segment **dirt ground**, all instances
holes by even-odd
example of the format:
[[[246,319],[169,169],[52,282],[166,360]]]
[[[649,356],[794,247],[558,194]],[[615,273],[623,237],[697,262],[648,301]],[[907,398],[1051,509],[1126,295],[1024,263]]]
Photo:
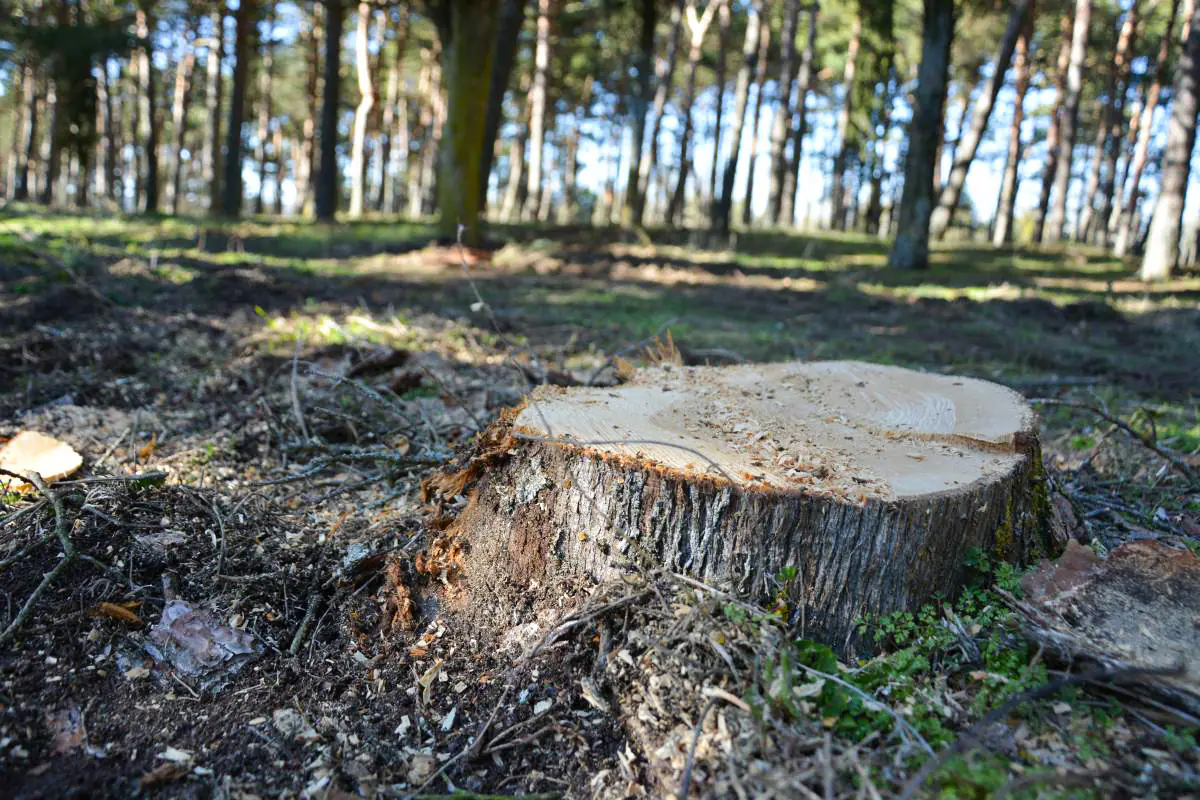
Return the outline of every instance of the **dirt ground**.
[[[982,797],[1001,787],[1019,796],[1178,796],[1200,790],[1200,760],[1186,719],[1095,689],[1076,689],[988,718],[986,712],[1054,671],[984,602],[979,623],[900,679],[888,678],[837,706],[815,658],[804,667],[778,660],[792,645],[770,612],[660,573],[605,587],[557,587],[505,625],[482,627],[455,613],[457,555],[438,534],[455,504],[434,508],[422,499],[421,481],[462,455],[486,423],[538,382],[613,381],[612,355],[639,361],[648,340],[669,331],[690,364],[845,356],[988,377],[1037,395],[1102,406],[1200,468],[1200,282],[1189,278],[1163,291],[1129,282],[1122,267],[1067,253],[987,261],[972,250],[945,250],[946,263],[922,281],[880,271],[877,242],[762,235],[720,253],[574,231],[503,231],[513,241],[466,273],[457,250],[381,224],[345,236],[179,226],[7,218],[0,233],[0,440],[32,428],[68,441],[85,457],[84,470],[53,490],[59,504],[9,495],[0,508],[0,620],[5,628],[63,554],[54,530],[60,524],[78,551],[0,654],[0,786],[12,797],[396,797],[477,792],[503,796],[885,796],[901,792],[928,754],[970,729],[982,740],[931,776],[916,792]],[[1081,538],[1105,549],[1135,537],[1191,548],[1200,534],[1200,497],[1159,457],[1088,413],[1054,406],[1042,418],[1049,475],[1075,502]],[[182,639],[163,636],[163,611],[185,615]],[[771,703],[786,672],[788,702]]]

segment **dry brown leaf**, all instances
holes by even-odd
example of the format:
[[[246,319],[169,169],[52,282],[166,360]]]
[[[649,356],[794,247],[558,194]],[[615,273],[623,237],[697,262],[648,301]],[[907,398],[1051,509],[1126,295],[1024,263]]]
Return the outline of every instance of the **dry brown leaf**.
[[[131,610],[141,604],[117,604],[109,602],[101,602],[90,611],[92,617],[105,617],[121,621],[136,626],[141,626],[145,623]]]
[[[138,449],[137,454],[140,461],[147,461],[153,454],[157,446],[157,432],[153,432],[150,441],[144,446]]]
[[[27,472],[36,472],[48,483],[63,479],[77,471],[82,465],[82,456],[66,443],[36,431],[22,431],[0,449],[0,468],[22,473]],[[31,488],[30,484],[0,476],[0,490],[24,492]]]
[[[188,766],[175,763],[165,763],[142,775],[139,780],[139,784],[142,789],[149,789],[161,786],[174,781],[188,774],[190,770]]]

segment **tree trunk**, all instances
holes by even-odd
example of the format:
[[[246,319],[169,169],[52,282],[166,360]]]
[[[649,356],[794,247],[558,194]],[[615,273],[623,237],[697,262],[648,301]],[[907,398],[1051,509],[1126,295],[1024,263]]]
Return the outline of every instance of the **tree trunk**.
[[[798,80],[796,106],[792,132],[792,153],[789,171],[785,177],[780,221],[789,226],[794,223],[796,201],[799,190],[803,151],[803,141],[807,133],[808,124],[807,111],[807,97],[811,88],[816,49],[816,38],[819,9],[818,0],[810,0],[806,45],[801,58]]]
[[[438,55],[428,47],[421,50],[422,68],[419,76],[417,96],[420,110],[418,120],[421,132],[420,163],[416,169],[409,169],[409,217],[419,217],[426,213],[427,197],[431,190],[437,154],[437,133],[440,97],[440,84]]]
[[[446,88],[446,111],[437,188],[440,210],[440,222],[443,235],[455,236],[461,227],[465,244],[475,247],[481,246],[483,237],[482,214],[484,203],[482,172],[485,133],[492,66],[499,18],[500,0],[446,0],[447,7],[439,22],[443,51],[443,78]]]
[[[756,165],[758,158],[758,129],[763,107],[770,42],[770,24],[759,25],[760,35],[754,79],[756,88],[754,109],[751,114],[749,137],[748,169],[742,214],[742,225],[749,227],[753,217],[752,211]],[[714,163],[717,159],[717,153],[714,152]],[[817,6],[815,0],[812,5]]]
[[[259,214],[265,213],[265,188],[267,183],[269,159],[268,152],[268,141],[271,137],[273,60],[274,60],[274,46],[271,40],[274,26],[274,6],[270,6],[265,26],[265,34],[261,43],[261,66],[258,85],[257,132],[256,137],[255,160],[258,166],[259,184],[254,206],[254,213]]]
[[[768,365],[642,371],[623,387],[534,393],[529,406],[506,416],[486,432],[466,469],[434,478],[429,488],[445,500],[468,493],[472,500],[446,531],[465,551],[461,573],[467,597],[481,614],[512,614],[512,605],[528,600],[531,585],[550,589],[563,581],[618,579],[630,571],[663,568],[689,575],[754,601],[770,601],[783,571],[795,572],[807,636],[826,642],[849,658],[869,644],[859,633],[862,618],[916,610],[936,597],[953,596],[974,574],[963,555],[974,548],[1019,565],[1056,553],[1034,415],[1022,397],[996,384],[856,362],[798,362]]]
[[[689,0],[687,7],[687,21],[689,33],[688,78],[681,110],[684,117],[684,127],[679,139],[679,160],[680,168],[675,188],[668,204],[667,217],[668,225],[678,226],[683,211],[689,162],[689,151],[693,130],[693,110],[699,66],[705,36],[717,6],[717,0],[709,0],[703,14],[697,14],[694,0]],[[651,150],[657,151],[657,119],[656,131]],[[671,74],[668,70],[668,82]]]
[[[486,204],[488,184],[493,166],[498,134],[503,115],[503,100],[510,84],[515,61],[520,31],[523,25],[528,0],[502,0],[499,22],[497,28],[495,50],[488,96],[488,106],[485,126],[483,161],[481,168],[481,196]]]
[[[319,160],[317,178],[314,193],[315,216],[319,222],[333,222],[336,214],[339,194],[340,174],[337,162],[338,117],[340,101],[341,42],[344,18],[344,8],[341,0],[325,0],[325,21],[324,32],[325,42],[324,75],[322,93]]]
[[[1016,44],[1014,65],[1015,99],[1006,161],[992,235],[993,247],[1001,248],[1012,244],[1015,202],[1019,180],[1019,170],[1022,151],[1021,130],[1024,114],[1023,106],[1029,85],[1029,65],[1030,57],[1029,44],[1032,32],[1032,11]]]
[[[109,86],[108,58],[102,58],[98,66],[99,76],[97,83],[97,112],[99,116],[97,148],[96,196],[101,199],[112,197],[115,175],[115,149],[112,99]],[[20,130],[21,126],[18,122],[15,130]]]
[[[712,233],[721,239],[727,239],[730,231],[732,200],[749,92],[750,83],[756,68],[759,33],[759,26],[764,23],[763,16],[765,8],[765,0],[753,0],[749,8],[745,37],[742,50],[742,63],[738,73],[735,95],[735,107],[732,131],[732,140],[724,164],[720,199],[714,198],[710,223]],[[714,148],[714,162],[721,150]]]
[[[301,41],[305,51],[306,77],[305,89],[306,115],[302,125],[298,162],[295,169],[296,213],[307,216],[314,193],[316,172],[314,166],[316,155],[316,138],[317,120],[320,114],[320,88],[322,31],[317,3],[313,2],[309,28],[301,30]]]
[[[146,10],[139,9],[136,13],[136,28],[140,43],[138,54],[138,70],[140,105],[141,138],[144,143],[144,159],[145,167],[143,211],[148,214],[158,213],[159,199],[158,138],[159,134],[156,113],[156,71],[153,65],[151,32],[154,22]]]
[[[1179,245],[1191,159],[1195,141],[1200,85],[1200,3],[1196,3],[1189,21],[1187,36],[1175,74],[1171,112],[1168,122],[1167,139],[1163,157],[1161,185],[1148,232],[1146,252],[1141,265],[1140,276],[1143,281],[1158,281],[1168,279],[1179,258]]]
[[[1148,159],[1154,113],[1157,108],[1163,86],[1167,80],[1171,45],[1174,33],[1174,22],[1179,10],[1179,0],[1172,0],[1167,26],[1160,43],[1157,55],[1154,80],[1146,94],[1142,109],[1134,152],[1130,161],[1130,175],[1124,197],[1114,212],[1116,216],[1113,250],[1114,254],[1122,257],[1128,254],[1135,239],[1135,222],[1140,193],[1140,184]]]
[[[942,133],[950,54],[954,31],[954,0],[924,0],[922,58],[919,69],[914,108],[907,139],[908,144],[903,191],[897,215],[897,235],[889,257],[889,265],[897,269],[919,270],[928,268],[930,219],[933,207],[937,166],[935,159]]]
[[[190,82],[195,60],[194,42],[187,42],[185,51],[176,67],[175,81],[171,115],[172,119],[172,128],[175,138],[171,160],[171,176],[169,184],[167,202],[173,215],[180,214],[184,165],[182,155],[186,147],[187,129],[187,115],[190,99]]]
[[[234,52],[234,66],[226,140],[224,167],[222,214],[227,217],[237,217],[240,213],[243,192],[242,175],[242,135],[249,64],[255,25],[255,0],[241,0],[235,17],[236,25]]]
[[[713,156],[710,167],[708,199],[710,203],[710,214],[716,203],[718,177],[718,160],[717,155],[721,152],[722,128],[724,117],[724,100],[726,80],[727,55],[731,25],[730,0],[714,0],[719,3],[718,10],[718,56],[715,72],[716,103],[713,142]],[[744,118],[740,118],[737,124],[740,127],[744,125]],[[681,165],[681,169],[686,170],[691,165]]]
[[[527,143],[527,117],[520,120],[520,128],[510,141],[509,162],[509,170],[506,188],[501,208],[501,219],[507,222],[514,222],[518,220],[527,186],[525,175],[525,151]]]
[[[359,2],[357,9],[357,25],[355,43],[357,84],[361,100],[355,110],[351,155],[351,194],[349,212],[350,218],[361,218],[365,209],[367,166],[365,151],[368,122],[376,100],[371,68],[369,42],[371,7],[367,2]]]
[[[641,0],[641,26],[638,49],[634,56],[634,68],[637,76],[632,85],[632,93],[629,103],[632,122],[632,153],[628,168],[623,216],[627,224],[637,223],[641,220],[644,201],[640,191],[640,168],[645,137],[655,39],[655,29],[657,25],[657,0]]]
[[[401,153],[399,143],[403,137],[401,127],[397,124],[404,57],[407,41],[409,16],[407,7],[400,7],[398,11],[394,58],[389,65],[385,101],[381,125],[381,150],[379,162],[378,193],[375,205],[377,210],[388,213],[397,213],[399,209],[397,187],[400,173]]]
[[[37,80],[33,66],[27,63],[22,68],[22,105],[24,112],[17,151],[18,155],[17,171],[15,178],[14,199],[18,201],[28,200],[31,194],[31,173],[36,154],[38,135],[38,103]]]
[[[778,95],[770,139],[770,180],[768,217],[774,225],[780,225],[784,190],[784,176],[788,169],[786,152],[791,114],[791,102],[796,56],[795,44],[801,0],[785,0],[779,46],[780,70],[777,86]],[[857,50],[858,34],[860,30],[860,19],[856,16],[854,32],[851,42],[847,70],[852,85],[854,54]]]
[[[1109,83],[1111,99],[1105,121],[1106,134],[1101,172],[1103,176],[1100,188],[1100,200],[1099,217],[1094,217],[1092,204],[1087,207],[1088,218],[1083,224],[1089,240],[1098,241],[1102,246],[1108,247],[1108,221],[1112,214],[1114,194],[1116,186],[1118,160],[1121,148],[1121,127],[1125,111],[1125,99],[1128,92],[1130,75],[1138,17],[1137,0],[1132,0],[1129,11],[1121,28],[1115,56],[1111,68]]]
[[[547,92],[547,76],[550,58],[551,0],[537,0],[538,9],[532,83],[529,94],[529,132],[530,142],[526,197],[521,216],[528,220],[537,220],[540,215],[543,184],[543,160],[545,148],[548,97]]]
[[[638,194],[641,204],[635,211],[637,225],[645,224],[646,197],[650,190],[651,178],[659,160],[659,137],[667,100],[673,84],[680,38],[683,26],[683,0],[672,0],[671,6],[669,32],[665,55],[657,60],[655,67],[655,89],[652,107],[649,139],[642,149],[638,169]],[[689,2],[689,9],[694,4]]]
[[[837,152],[833,166],[831,198],[831,229],[838,230],[845,230],[845,191],[844,186],[849,148],[849,137],[851,121],[853,91],[857,62],[857,58],[861,40],[862,18],[860,9],[856,14],[847,53],[843,79],[845,96],[837,118]]]
[[[1051,205],[1043,235],[1044,241],[1057,242],[1065,236],[1067,198],[1071,175],[1079,107],[1082,88],[1082,78],[1092,6],[1090,0],[1076,0],[1076,6],[1065,94],[1060,121],[1060,140],[1059,155],[1056,161]]]
[[[968,172],[979,146],[986,132],[991,113],[1007,72],[1018,38],[1026,26],[1026,19],[1033,14],[1032,0],[1015,0],[1011,7],[1008,23],[1002,38],[999,51],[993,64],[993,71],[984,86],[976,102],[970,126],[960,138],[954,152],[954,158],[949,176],[941,191],[938,203],[931,218],[931,235],[937,239],[942,238],[948,229],[958,205]]]
[[[1033,232],[1033,242],[1039,244],[1043,242],[1046,221],[1049,214],[1052,191],[1058,163],[1061,137],[1061,123],[1067,88],[1067,76],[1070,58],[1073,27],[1071,16],[1064,14],[1060,17],[1060,47],[1056,64],[1056,83],[1055,98],[1046,139],[1047,155],[1043,170],[1042,183]]]
[[[220,209],[221,149],[221,113],[223,80],[221,68],[224,39],[224,0],[217,0],[210,16],[210,37],[208,41],[206,60],[205,124],[201,154],[201,179],[209,194],[209,207],[212,212]]]
[[[287,161],[284,146],[283,125],[276,125],[272,134],[274,158],[274,190],[272,208],[273,213],[277,216],[283,215],[283,188],[285,169],[285,165]]]

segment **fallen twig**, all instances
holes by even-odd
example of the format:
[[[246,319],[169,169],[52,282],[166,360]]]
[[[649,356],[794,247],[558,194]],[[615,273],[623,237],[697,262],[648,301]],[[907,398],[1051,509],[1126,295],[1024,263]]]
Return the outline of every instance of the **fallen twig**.
[[[1075,402],[1050,398],[1031,398],[1028,402],[1045,405],[1064,407],[1088,412],[1112,424],[1164,459],[1191,484],[1197,484],[1198,480],[1192,469],[1179,455],[1157,443],[1154,438],[1141,433],[1124,421],[1097,407]]]

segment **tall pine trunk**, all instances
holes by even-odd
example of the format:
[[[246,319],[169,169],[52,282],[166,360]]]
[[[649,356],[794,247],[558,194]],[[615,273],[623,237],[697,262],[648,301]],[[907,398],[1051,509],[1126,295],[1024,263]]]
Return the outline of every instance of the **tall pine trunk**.
[[[500,0],[445,0],[438,27],[443,45],[443,78],[446,89],[444,144],[441,149],[437,190],[440,209],[440,224],[444,235],[454,236],[461,230],[463,239],[469,246],[482,245],[484,194],[481,177],[490,85],[500,12]]]
[[[38,103],[37,80],[32,64],[27,63],[23,66],[21,85],[23,114],[17,149],[18,157],[14,182],[14,199],[18,201],[28,200],[31,193],[31,175],[36,152],[38,136]]]
[[[540,219],[543,182],[543,164],[547,124],[548,90],[548,75],[550,56],[551,12],[551,0],[537,0],[538,9],[532,83],[529,94],[530,117],[529,132],[529,166],[527,174],[526,198],[521,215],[528,220]]]
[[[1032,29],[1032,15],[1031,13],[1016,45],[1014,65],[1015,101],[1005,166],[992,235],[993,247],[1000,248],[1012,244],[1015,203],[1019,180],[1019,170],[1022,153],[1021,129],[1024,116],[1024,103],[1029,85],[1029,62],[1030,56],[1029,45]]]
[[[398,125],[404,55],[406,50],[409,17],[407,7],[400,7],[398,11],[393,58],[389,65],[384,106],[381,123],[381,151],[379,160],[378,193],[375,205],[377,210],[388,213],[398,213],[398,193],[397,189],[403,153],[400,148],[400,142],[403,138],[402,124]]]
[[[254,0],[241,0],[235,17],[236,25],[234,52],[234,68],[227,128],[224,167],[223,194],[221,211],[224,216],[237,217],[240,213],[243,192],[242,175],[242,127],[244,119],[245,102],[252,43],[254,36],[255,12]]]
[[[629,103],[632,125],[632,152],[628,167],[623,217],[626,223],[637,223],[641,218],[645,200],[640,191],[640,167],[645,140],[647,116],[650,99],[650,89],[655,36],[655,29],[657,25],[657,0],[641,0],[640,6],[641,25],[638,48],[634,55],[634,66],[636,74]]]
[[[115,179],[115,128],[113,120],[113,105],[109,82],[108,59],[103,57],[98,67],[99,73],[97,84],[97,112],[99,117],[96,161],[97,161],[95,190],[98,198],[104,199],[112,196]]]
[[[135,19],[140,45],[138,52],[138,67],[141,133],[144,149],[145,175],[143,212],[150,214],[157,213],[159,204],[159,130],[156,113],[156,71],[153,66],[151,32],[155,23],[146,10],[138,9]]]
[[[713,156],[710,167],[708,198],[710,203],[710,208],[716,204],[718,177],[718,155],[721,151],[727,60],[731,22],[730,0],[714,0],[719,3],[718,10],[718,56],[715,72],[716,107],[715,112],[713,142]],[[737,122],[738,127],[744,125],[744,118]],[[689,165],[681,165],[681,169],[687,169]]]
[[[498,134],[503,115],[503,101],[509,87],[515,62],[520,31],[523,25],[527,4],[526,0],[501,0],[490,84],[488,94],[488,105],[485,123],[483,161],[480,171],[480,192],[486,204],[488,186],[496,152]]]
[[[1155,77],[1146,94],[1138,124],[1137,138],[1129,169],[1130,173],[1123,198],[1113,212],[1115,216],[1113,250],[1114,254],[1123,257],[1129,253],[1135,241],[1136,213],[1140,195],[1140,183],[1147,164],[1152,133],[1153,116],[1158,105],[1163,86],[1167,80],[1171,45],[1174,34],[1174,22],[1179,10],[1180,0],[1172,0],[1167,26],[1160,43],[1156,58]]]
[[[833,166],[831,200],[831,228],[835,230],[845,230],[845,174],[848,163],[853,94],[858,52],[860,48],[862,23],[860,8],[856,13],[847,52],[843,77],[844,99],[837,118],[837,149]]]
[[[742,225],[747,226],[751,225],[756,165],[758,158],[758,129],[763,107],[769,54],[771,25],[760,25],[760,35],[754,79],[756,88],[754,109],[751,113],[749,133],[749,147],[747,176],[742,213]],[[717,160],[714,152],[714,162]]]
[[[954,158],[949,176],[940,193],[938,204],[932,215],[930,234],[937,239],[942,238],[948,229],[958,205],[968,172],[987,129],[990,117],[1013,55],[1017,40],[1026,26],[1026,19],[1033,13],[1032,0],[1016,0],[1011,7],[1009,18],[993,67],[993,72],[984,85],[974,108],[970,126],[960,138],[954,152]]]
[[[1070,58],[1073,27],[1071,16],[1063,14],[1060,19],[1060,43],[1056,66],[1055,99],[1051,114],[1051,122],[1047,132],[1046,141],[1047,153],[1043,169],[1042,184],[1035,216],[1033,235],[1033,242],[1039,244],[1043,241],[1046,221],[1049,214],[1051,196],[1060,153],[1061,131],[1061,123],[1067,88],[1067,76]]]
[[[784,177],[788,169],[786,153],[791,115],[791,101],[796,59],[795,41],[799,17],[800,0],[785,0],[780,39],[780,71],[777,83],[778,96],[770,139],[770,160],[769,219],[777,226],[781,221],[784,189]],[[857,34],[860,25],[856,17],[855,29],[856,33],[852,48],[856,50]]]
[[[716,0],[710,0],[703,14],[697,15],[694,2],[689,2],[687,8],[687,21],[689,33],[688,77],[685,93],[681,109],[684,116],[684,127],[679,140],[679,160],[680,168],[675,188],[668,203],[667,222],[671,225],[678,225],[683,212],[689,163],[689,150],[692,138],[694,121],[693,114],[697,80],[704,39],[716,8]],[[657,143],[653,143],[653,149],[657,151]]]
[[[799,178],[802,165],[803,141],[807,133],[808,122],[807,111],[807,97],[811,88],[816,48],[816,37],[819,9],[818,0],[811,0],[805,47],[801,59],[797,84],[797,97],[792,130],[792,152],[789,171],[785,177],[783,192],[783,203],[781,209],[781,222],[789,226],[794,223],[796,201],[799,191]]]
[[[314,193],[315,216],[319,222],[333,222],[337,211],[340,177],[337,161],[338,118],[340,99],[341,44],[344,16],[343,0],[324,0],[325,14],[324,38],[325,50],[321,110],[319,162]]]
[[[1072,168],[1082,85],[1082,78],[1092,7],[1092,0],[1076,0],[1075,15],[1067,77],[1066,89],[1060,122],[1060,140],[1059,155],[1056,161],[1051,205],[1043,235],[1044,241],[1056,242],[1065,237],[1067,200]]]
[[[296,212],[301,215],[307,215],[314,195],[317,121],[320,114],[320,97],[322,29],[318,3],[314,2],[311,9],[310,24],[306,30],[302,29],[301,40],[305,55],[305,88],[306,114],[302,125],[298,159],[295,170]]]
[[[221,67],[223,55],[224,35],[224,0],[215,0],[210,17],[210,37],[207,42],[205,108],[205,124],[201,153],[201,173],[202,181],[209,194],[209,210],[216,211],[220,208],[221,151],[221,114],[223,79]]]
[[[722,184],[719,198],[714,198],[710,223],[712,233],[722,239],[728,238],[731,227],[732,201],[751,80],[756,68],[760,24],[766,24],[764,18],[765,0],[753,0],[750,5],[742,53],[742,63],[739,69],[735,92],[735,105],[730,146],[724,161]],[[714,161],[721,151],[714,149]]]
[[[186,42],[186,51],[181,57],[176,67],[174,90],[171,113],[174,138],[171,160],[171,176],[167,188],[167,200],[171,213],[176,215],[180,212],[182,195],[184,163],[182,155],[186,147],[187,131],[187,114],[190,102],[190,83],[195,60],[194,42]]]
[[[1095,240],[1107,247],[1109,243],[1108,222],[1112,214],[1114,197],[1117,183],[1117,171],[1122,139],[1121,128],[1125,113],[1125,102],[1129,87],[1129,80],[1138,16],[1137,0],[1132,0],[1129,11],[1122,26],[1115,57],[1111,67],[1110,82],[1112,101],[1109,105],[1105,123],[1107,128],[1101,173],[1099,215],[1085,222],[1089,240]]]
[[[274,7],[270,6],[261,45],[261,62],[258,85],[258,95],[256,145],[254,158],[257,164],[259,181],[254,206],[254,213],[259,214],[265,213],[265,188],[267,183],[269,159],[268,152],[268,141],[271,137],[273,69],[274,55],[274,46],[272,40],[274,24]]]
[[[1200,110],[1198,95],[1200,91],[1200,3],[1195,3],[1190,20],[1185,21],[1188,32],[1174,78],[1171,113],[1168,121],[1167,140],[1163,156],[1161,185],[1147,236],[1146,252],[1141,265],[1140,276],[1143,281],[1167,280],[1179,259],[1183,215],[1191,162],[1196,136],[1197,115]]]
[[[355,42],[357,83],[360,99],[355,111],[351,152],[351,192],[349,214],[351,218],[360,218],[364,213],[366,202],[366,183],[367,173],[366,144],[367,130],[372,110],[376,102],[370,55],[370,36],[371,6],[365,2],[360,2],[357,7],[357,24]]]
[[[889,265],[897,269],[912,270],[927,269],[929,256],[929,227],[934,201],[936,170],[935,157],[942,134],[950,55],[954,32],[954,0],[924,0],[922,58],[919,70],[915,101],[907,139],[908,143],[903,190],[897,216],[897,234],[889,258]]]
[[[645,224],[646,196],[650,190],[651,178],[659,160],[661,126],[668,97],[673,83],[679,45],[683,24],[682,0],[672,0],[669,31],[665,55],[657,60],[655,68],[655,91],[652,106],[649,138],[641,153],[638,169],[638,194],[641,199],[641,206],[636,211],[638,224]]]

